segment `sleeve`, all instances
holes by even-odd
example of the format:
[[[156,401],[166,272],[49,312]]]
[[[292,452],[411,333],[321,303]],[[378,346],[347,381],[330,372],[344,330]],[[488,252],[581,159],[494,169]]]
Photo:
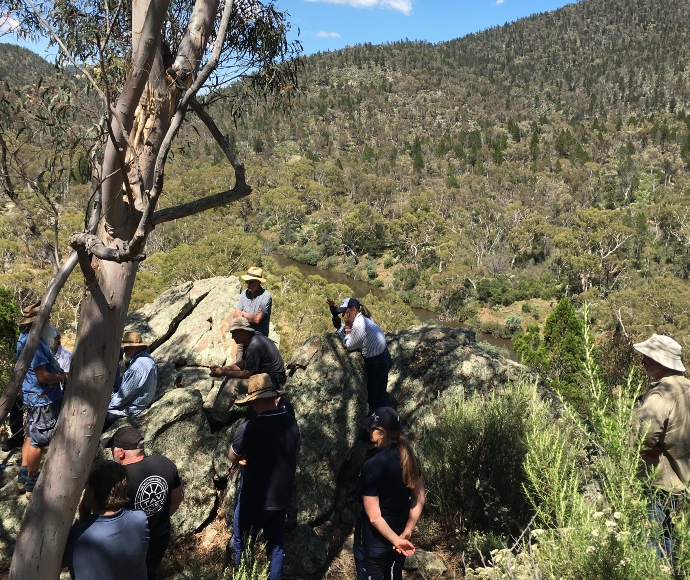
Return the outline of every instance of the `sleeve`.
[[[371,461],[368,461],[363,464],[360,474],[358,485],[359,493],[363,496],[380,496],[380,491],[376,475],[376,471],[375,467]]]
[[[179,488],[182,484],[182,482],[179,476],[178,470],[175,464],[173,462],[173,473],[172,484],[171,489],[175,489]]]
[[[135,361],[123,374],[121,383],[119,389],[111,396],[111,400],[109,405],[109,409],[121,409],[135,397],[140,387],[146,382],[148,375],[144,366],[139,364]]]
[[[245,436],[246,428],[249,422],[250,421],[246,421],[239,427],[233,440],[231,444],[232,451],[239,457],[246,455]]]
[[[260,303],[258,310],[264,313],[264,315],[270,316],[272,307],[272,298],[269,292],[267,290],[262,297],[261,305]]]
[[[52,369],[52,352],[48,348],[46,344],[41,341],[38,346],[35,353],[31,364],[31,368],[34,369],[46,365],[50,365]],[[46,369],[47,371],[50,369]]]
[[[344,335],[344,325],[343,328],[343,341],[345,346],[348,351],[360,350],[364,344],[366,332],[366,327],[363,319],[363,315],[358,314],[353,324],[349,335]]]
[[[338,330],[343,326],[341,318],[338,312],[337,311],[337,307],[329,305],[330,312],[332,317],[332,322],[335,329]]]
[[[256,345],[251,345],[251,343],[244,349],[245,370],[257,372],[261,369],[261,359],[259,349]]]
[[[246,306],[245,301],[245,291],[242,291],[238,300],[237,304],[235,308],[237,310],[244,310]]]
[[[651,449],[662,439],[670,413],[670,408],[664,397],[657,393],[650,393],[646,398],[638,410],[637,414],[641,428],[640,435],[644,434],[644,447]]]

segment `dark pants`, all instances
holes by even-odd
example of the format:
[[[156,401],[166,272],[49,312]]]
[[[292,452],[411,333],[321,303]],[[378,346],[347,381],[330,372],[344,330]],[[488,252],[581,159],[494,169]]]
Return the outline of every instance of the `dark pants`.
[[[151,560],[147,559],[145,564],[147,572],[147,580],[157,580],[158,571],[162,562],[164,554],[159,554],[161,555],[151,559]]]
[[[387,347],[382,354],[368,358],[364,358],[365,367],[367,374],[367,383],[369,414],[373,413],[377,408],[388,406],[387,384],[389,372],[392,366],[392,360]]]
[[[266,546],[266,554],[269,561],[270,580],[281,580],[282,576],[283,557],[284,529],[286,517],[286,510],[260,510],[252,509],[238,501],[234,514],[232,542],[235,555],[235,566],[239,566],[241,558],[244,541],[247,537],[254,539],[260,530],[262,530]]]
[[[382,546],[367,546],[355,544],[353,550],[357,574],[357,580],[402,580],[402,571],[406,557],[393,549]]]
[[[116,421],[123,418],[123,415],[117,415],[107,412],[103,427],[102,432],[103,433],[109,429]]]

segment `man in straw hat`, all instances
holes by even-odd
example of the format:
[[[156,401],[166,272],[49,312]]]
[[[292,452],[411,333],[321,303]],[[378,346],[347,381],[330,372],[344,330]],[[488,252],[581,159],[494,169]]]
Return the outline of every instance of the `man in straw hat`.
[[[151,405],[155,396],[157,385],[157,367],[155,362],[148,352],[148,344],[143,341],[140,332],[125,332],[123,337],[121,346],[124,352],[126,363],[126,369],[121,378],[116,380],[114,392],[111,398],[103,429],[104,433],[115,421],[125,416],[136,416]]]
[[[241,317],[245,318],[253,329],[265,336],[269,336],[269,327],[272,305],[272,298],[270,293],[261,286],[267,281],[263,278],[263,270],[258,267],[250,267],[245,275],[241,275],[241,279],[245,281],[247,288],[241,294],[233,314],[234,318]],[[238,344],[236,356],[236,360],[242,360],[243,345]]]
[[[646,474],[656,468],[656,476],[653,482],[655,493],[650,508],[651,517],[663,526],[664,545],[658,549],[666,558],[671,559],[673,547],[671,513],[674,508],[674,495],[684,492],[690,477],[690,381],[683,376],[685,369],[681,359],[681,346],[668,336],[654,334],[647,340],[632,346],[643,355],[643,365],[651,381],[648,389],[641,398],[636,413],[635,433],[642,438],[642,456]]]
[[[21,492],[31,493],[38,479],[41,457],[43,452],[51,440],[60,411],[63,394],[59,384],[66,380],[68,375],[60,369],[48,345],[41,339],[22,383],[22,398],[27,411],[26,435],[22,447],[22,463],[18,475],[18,487]],[[28,339],[29,331],[38,314],[40,303],[38,302],[24,309],[19,324],[23,327],[17,343],[17,357],[19,358]]]
[[[284,409],[278,407],[278,399],[284,393],[276,389],[270,377],[264,373],[250,376],[248,383],[248,395],[234,402],[238,405],[251,405],[257,414],[240,426],[230,446],[229,455],[231,462],[244,464],[243,481],[234,517],[232,545],[236,566],[240,563],[243,541],[263,530],[267,554],[270,564],[270,580],[279,580],[282,576],[283,550],[283,534],[285,521],[295,477],[299,431],[295,418]]]
[[[269,338],[253,329],[247,319],[243,317],[235,317],[228,329],[233,340],[238,346],[243,345],[243,358],[232,365],[225,366],[211,365],[210,370],[210,377],[229,377],[221,385],[214,385],[204,403],[204,411],[210,416],[212,421],[223,424],[229,420],[229,411],[236,397],[246,392],[248,386],[247,379],[259,373],[266,373],[276,389],[286,382],[285,364],[276,345]]]

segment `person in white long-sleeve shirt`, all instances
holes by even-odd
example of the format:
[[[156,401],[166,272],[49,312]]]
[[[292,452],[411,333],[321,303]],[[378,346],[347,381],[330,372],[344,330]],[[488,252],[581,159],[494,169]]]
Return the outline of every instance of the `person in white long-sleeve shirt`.
[[[368,404],[370,413],[380,407],[389,406],[387,391],[388,374],[393,364],[387,346],[385,335],[379,326],[373,321],[367,308],[354,298],[345,298],[338,308],[332,299],[327,300],[331,311],[333,323],[337,333],[341,338],[348,351],[361,350],[367,375]],[[342,323],[339,316],[342,315]]]

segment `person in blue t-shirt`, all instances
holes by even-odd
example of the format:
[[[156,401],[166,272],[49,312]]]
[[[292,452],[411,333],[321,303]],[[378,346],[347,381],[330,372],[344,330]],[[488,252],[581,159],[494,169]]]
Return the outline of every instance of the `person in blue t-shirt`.
[[[149,542],[149,532],[146,514],[142,511],[123,509],[129,500],[128,493],[129,486],[126,468],[115,461],[100,460],[95,463],[90,472],[82,501],[79,506],[77,523],[70,530],[63,558],[63,566],[68,566],[72,580],[147,580],[145,560]]]
[[[48,345],[41,339],[22,383],[22,398],[27,411],[27,422],[26,435],[22,448],[22,464],[18,474],[18,487],[20,492],[32,493],[38,479],[41,457],[52,436],[60,410],[63,396],[60,384],[67,380],[68,375],[58,365]],[[20,322],[22,330],[17,343],[17,359],[20,356],[27,341],[29,332],[38,313],[38,304],[35,304],[23,311],[23,316]]]

